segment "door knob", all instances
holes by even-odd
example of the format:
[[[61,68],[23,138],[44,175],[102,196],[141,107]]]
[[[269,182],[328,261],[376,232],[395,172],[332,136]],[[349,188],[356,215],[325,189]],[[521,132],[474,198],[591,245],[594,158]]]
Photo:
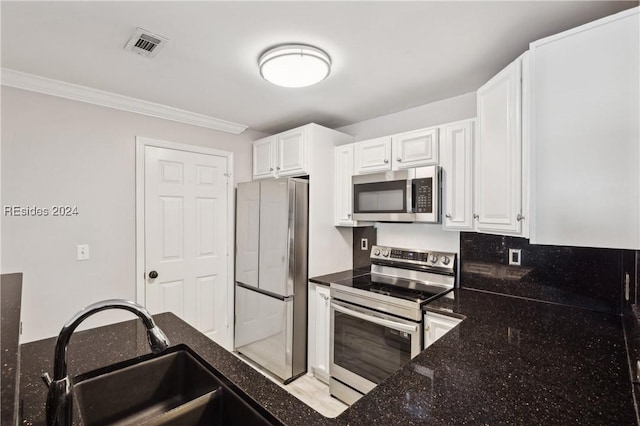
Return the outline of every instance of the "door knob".
[[[148,278],[154,279],[158,277],[158,272],[154,270],[152,271],[150,271],[148,275],[150,277]]]

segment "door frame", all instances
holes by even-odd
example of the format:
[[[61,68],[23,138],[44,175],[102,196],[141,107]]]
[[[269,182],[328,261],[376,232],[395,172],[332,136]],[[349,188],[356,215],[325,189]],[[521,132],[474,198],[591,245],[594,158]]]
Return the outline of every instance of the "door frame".
[[[145,251],[145,191],[145,148],[148,146],[187,152],[225,157],[227,161],[227,229],[235,230],[234,201],[233,156],[232,152],[194,145],[166,141],[145,137],[136,136],[136,184],[135,188],[136,196],[135,212],[136,216],[136,281],[136,303],[146,306]],[[234,231],[229,231],[227,238],[227,260],[226,264],[227,270],[227,333],[226,340],[229,345],[221,345],[230,352],[234,347],[233,336],[234,288]]]

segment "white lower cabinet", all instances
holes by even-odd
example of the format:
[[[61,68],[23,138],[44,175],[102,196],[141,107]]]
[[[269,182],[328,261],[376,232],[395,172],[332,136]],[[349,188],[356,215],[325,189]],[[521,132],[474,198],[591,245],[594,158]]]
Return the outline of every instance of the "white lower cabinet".
[[[316,378],[328,384],[329,383],[330,339],[330,291],[328,286],[311,283],[309,283],[309,310],[308,348],[309,370]]]
[[[461,319],[446,315],[439,314],[431,312],[425,312],[424,317],[424,338],[423,349],[425,349],[450,331],[463,320]]]

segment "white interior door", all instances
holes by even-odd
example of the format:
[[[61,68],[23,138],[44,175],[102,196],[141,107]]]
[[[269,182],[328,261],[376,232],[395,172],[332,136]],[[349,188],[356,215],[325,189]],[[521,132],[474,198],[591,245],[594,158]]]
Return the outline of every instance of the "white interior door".
[[[145,306],[153,313],[171,311],[224,347],[230,347],[228,328],[230,324],[228,308],[227,246],[228,240],[228,189],[227,176],[228,161],[226,157],[148,146],[144,147],[144,234],[145,256]]]

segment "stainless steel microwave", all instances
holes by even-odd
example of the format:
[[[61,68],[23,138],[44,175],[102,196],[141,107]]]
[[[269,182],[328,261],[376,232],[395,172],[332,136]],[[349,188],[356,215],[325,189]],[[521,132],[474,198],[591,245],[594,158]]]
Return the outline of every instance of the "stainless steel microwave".
[[[440,223],[441,179],[440,166],[427,166],[403,170],[353,176],[353,219],[365,221],[398,222],[415,222]]]

